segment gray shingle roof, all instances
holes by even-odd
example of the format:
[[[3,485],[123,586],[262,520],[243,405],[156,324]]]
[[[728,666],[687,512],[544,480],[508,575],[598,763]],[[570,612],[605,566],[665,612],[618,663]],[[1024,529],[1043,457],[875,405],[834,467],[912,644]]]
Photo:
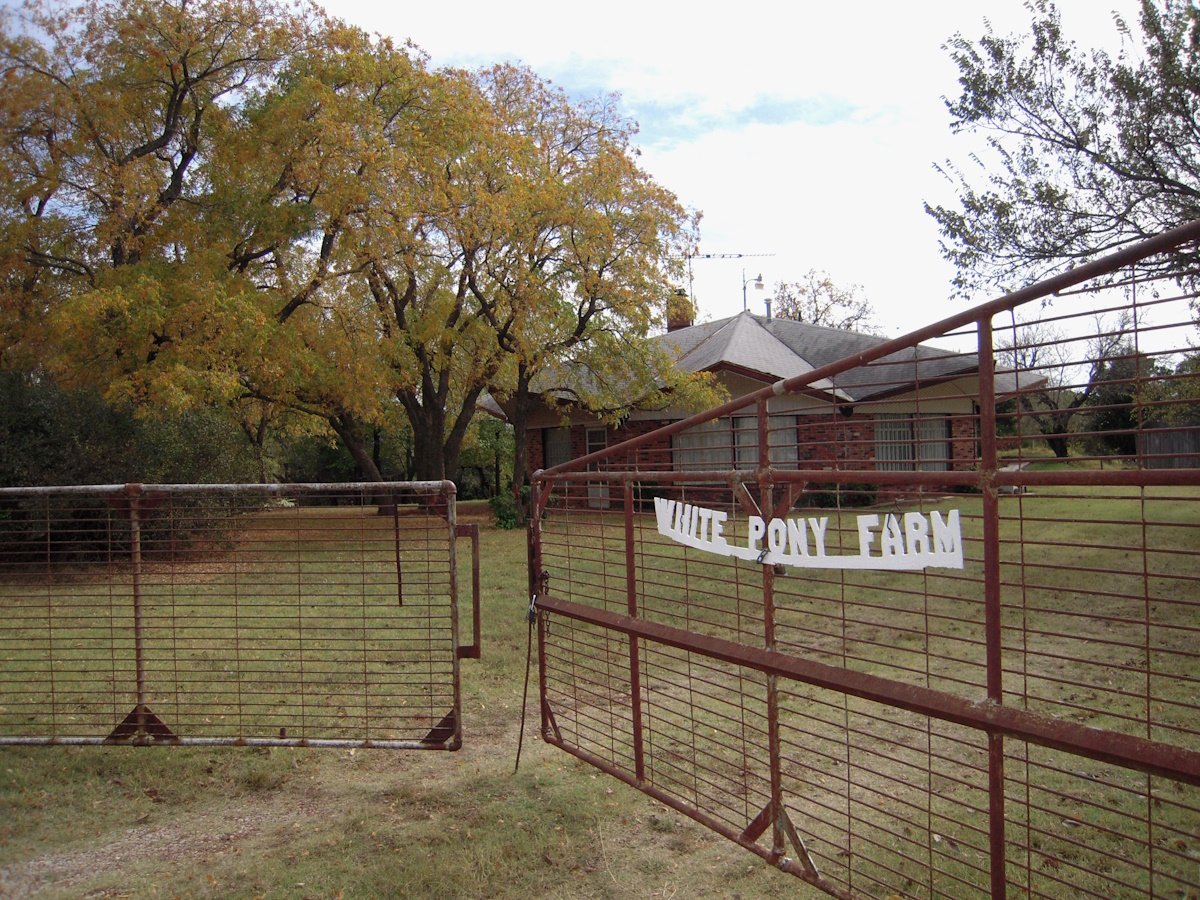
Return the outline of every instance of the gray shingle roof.
[[[687,328],[668,333],[663,339],[667,346],[674,346],[677,350],[676,364],[689,371],[702,371],[721,365],[731,365],[779,378],[786,378],[807,373],[815,367],[769,331],[752,315],[744,314],[715,323]],[[692,340],[688,332],[700,332],[698,340]]]
[[[778,318],[766,318],[745,312],[732,317],[679,329],[664,336],[663,341],[677,353],[678,365],[690,372],[732,367],[759,373],[773,380],[793,377],[876,347],[887,340],[876,336]],[[836,393],[841,397],[855,402],[912,388],[915,383],[928,383],[977,370],[977,357],[972,354],[959,354],[922,345],[889,356],[868,366],[858,366],[829,380],[814,381],[812,388]]]
[[[660,337],[680,368],[691,372],[734,369],[770,382],[790,378],[859,354],[884,343],[887,339],[863,333],[814,325],[784,318],[766,318],[746,311],[732,317],[681,328]],[[814,381],[810,388],[852,403],[882,398],[978,371],[978,355],[920,345],[897,352],[868,365],[856,366],[832,378]],[[551,394],[570,400],[572,393],[564,388],[590,374],[568,366],[555,368],[538,376],[533,386],[535,393]],[[1001,397],[1017,390],[1017,379],[1012,372],[996,372],[996,394]],[[1030,379],[1026,374],[1021,379],[1022,390]]]

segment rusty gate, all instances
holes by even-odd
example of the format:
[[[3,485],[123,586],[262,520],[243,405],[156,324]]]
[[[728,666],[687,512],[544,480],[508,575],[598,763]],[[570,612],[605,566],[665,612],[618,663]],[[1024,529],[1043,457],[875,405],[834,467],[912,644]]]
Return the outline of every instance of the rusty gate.
[[[479,656],[478,526],[456,524],[454,484],[434,482],[336,485],[124,485],[0,490],[0,744],[214,744],[458,749],[462,741],[459,659]],[[456,538],[470,537],[473,545],[474,643],[460,642]]]
[[[543,738],[729,838],[777,867],[837,897],[1200,897],[1200,360],[1195,270],[1182,270],[1172,253],[1200,236],[1194,224],[889,342],[874,341],[853,353],[656,430],[637,413],[607,436],[626,441],[535,475],[531,500],[530,585],[537,614]],[[792,324],[745,315],[700,329],[697,341],[764,349],[797,338]]]

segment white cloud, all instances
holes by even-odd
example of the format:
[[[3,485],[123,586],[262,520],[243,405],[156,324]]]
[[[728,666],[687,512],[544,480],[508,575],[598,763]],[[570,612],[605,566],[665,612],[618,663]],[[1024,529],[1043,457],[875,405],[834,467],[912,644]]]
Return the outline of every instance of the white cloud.
[[[768,283],[797,278],[811,267],[827,270],[838,284],[861,283],[891,332],[912,329],[960,309],[947,298],[952,271],[939,255],[936,226],[923,210],[923,200],[953,201],[932,165],[947,158],[966,159],[967,143],[951,135],[942,97],[956,95],[956,70],[942,46],[956,31],[973,38],[983,35],[985,16],[1000,35],[1027,27],[1029,16],[1021,0],[927,0],[915,4],[865,0],[855,4],[747,2],[706,12],[703,7],[649,0],[550,6],[515,0],[504,5],[465,0],[448,7],[346,0],[328,5],[330,12],[373,31],[411,40],[430,54],[433,65],[476,65],[519,60],[575,95],[620,91],[627,113],[640,122],[643,165],[687,205],[702,210],[703,252],[773,253],[771,257],[697,262],[692,271],[703,313],[714,318],[741,310],[743,268],[750,277],[761,272]],[[1059,0],[1065,31],[1082,46],[1119,47],[1111,8],[1136,21],[1136,0]]]

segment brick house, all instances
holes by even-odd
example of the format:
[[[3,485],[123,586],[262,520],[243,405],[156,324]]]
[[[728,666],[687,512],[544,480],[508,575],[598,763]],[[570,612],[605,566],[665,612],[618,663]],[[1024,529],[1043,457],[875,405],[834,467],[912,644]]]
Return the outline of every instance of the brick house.
[[[867,483],[871,472],[912,470],[935,471],[972,469],[978,457],[978,361],[975,355],[922,345],[845,372],[833,380],[814,381],[803,393],[775,396],[768,403],[769,456],[775,467],[859,470]],[[860,353],[885,341],[877,336],[745,313],[698,325],[678,321],[661,337],[681,368],[712,373],[734,399],[764,387]],[[547,469],[687,417],[692,410],[634,408],[617,427],[579,410],[564,418],[563,411],[540,403],[530,418],[527,445],[529,470]],[[752,407],[742,416],[723,417],[654,442],[638,451],[637,466],[645,471],[717,471],[758,466],[758,432]],[[1013,392],[1012,376],[996,375],[997,396]]]

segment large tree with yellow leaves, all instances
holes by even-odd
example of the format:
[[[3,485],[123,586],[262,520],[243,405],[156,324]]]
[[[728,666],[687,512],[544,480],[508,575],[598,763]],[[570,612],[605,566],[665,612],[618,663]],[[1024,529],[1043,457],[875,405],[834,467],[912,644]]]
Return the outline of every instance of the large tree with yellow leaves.
[[[68,9],[33,4],[5,14],[0,60],[6,87],[0,107],[0,366],[49,366],[70,379],[100,383],[114,396],[158,406],[222,403],[239,411],[247,434],[261,436],[267,426],[319,427],[339,436],[369,479],[381,477],[367,448],[367,434],[403,415],[414,434],[417,478],[452,478],[478,399],[485,390],[522,395],[535,375],[554,365],[585,362],[599,373],[622,370],[625,398],[673,384],[668,369],[646,339],[670,296],[671,263],[694,238],[695,219],[636,165],[632,126],[617,115],[610,99],[576,104],[528,70],[504,66],[478,72],[430,71],[418,50],[373,37],[318,12],[244,0],[144,3],[91,3]],[[601,392],[582,401],[607,409],[620,401]]]

